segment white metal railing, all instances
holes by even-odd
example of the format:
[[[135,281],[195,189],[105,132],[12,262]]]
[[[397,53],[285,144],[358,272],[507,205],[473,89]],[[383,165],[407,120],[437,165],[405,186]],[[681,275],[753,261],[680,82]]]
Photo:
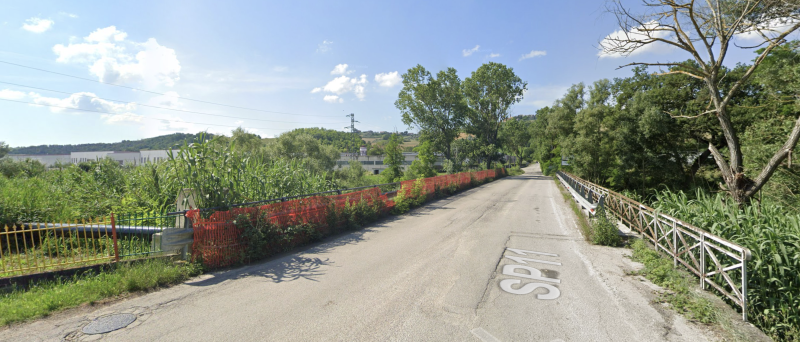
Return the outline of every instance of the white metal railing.
[[[597,203],[603,198],[603,205],[631,229],[640,233],[654,244],[658,250],[662,250],[672,256],[674,265],[680,264],[699,277],[703,290],[707,286],[711,286],[740,306],[743,320],[747,320],[747,262],[751,257],[750,250],[671,216],[660,213],[654,209],[615,192],[565,172],[558,171],[557,176],[563,182],[585,190],[588,201]]]

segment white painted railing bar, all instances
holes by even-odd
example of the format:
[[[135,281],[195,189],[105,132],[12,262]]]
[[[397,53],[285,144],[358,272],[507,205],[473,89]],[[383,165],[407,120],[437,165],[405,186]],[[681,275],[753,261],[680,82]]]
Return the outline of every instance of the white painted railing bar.
[[[661,250],[672,256],[674,266],[680,264],[699,277],[703,290],[708,285],[717,290],[742,308],[742,320],[747,321],[747,262],[752,256],[748,249],[710,233],[674,217],[661,213],[654,209],[615,192],[565,172],[558,171],[557,175],[563,186],[569,189],[583,189],[578,193],[585,200],[596,203],[603,197],[603,206],[608,209],[625,225],[641,234],[653,243],[657,250]],[[577,191],[571,191],[575,198]]]

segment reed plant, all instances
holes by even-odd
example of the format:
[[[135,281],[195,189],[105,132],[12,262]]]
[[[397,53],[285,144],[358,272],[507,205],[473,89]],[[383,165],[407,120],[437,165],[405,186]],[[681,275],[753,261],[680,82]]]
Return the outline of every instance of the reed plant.
[[[757,203],[741,208],[720,193],[710,194],[701,190],[697,190],[694,198],[689,198],[684,192],[657,191],[653,205],[657,210],[676,217],[745,247],[751,251],[753,257],[748,263],[748,316],[753,323],[777,340],[788,341],[800,341],[800,214],[790,211],[779,205],[767,203]]]

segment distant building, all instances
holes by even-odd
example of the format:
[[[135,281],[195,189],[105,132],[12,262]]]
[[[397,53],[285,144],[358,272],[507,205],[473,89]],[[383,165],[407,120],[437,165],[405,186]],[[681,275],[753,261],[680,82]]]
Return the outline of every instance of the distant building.
[[[117,161],[121,165],[141,165],[150,162],[159,162],[169,159],[169,150],[143,150],[138,152],[116,151],[73,152],[68,155],[42,155],[20,154],[9,154],[8,157],[14,160],[20,161],[28,159],[32,160],[36,160],[48,167],[53,167],[56,163],[69,164],[77,164],[83,162],[94,161],[107,158]]]
[[[353,153],[341,153],[339,159],[336,164],[335,169],[341,169],[349,167],[349,161],[354,160],[360,162],[365,170],[373,174],[378,174],[388,167],[388,166],[383,163],[384,157],[383,155],[373,156],[363,156]],[[404,160],[400,166],[404,171],[411,165],[413,161],[417,159],[417,152],[402,152]],[[443,157],[437,157],[437,160],[434,164],[434,166],[442,166]]]

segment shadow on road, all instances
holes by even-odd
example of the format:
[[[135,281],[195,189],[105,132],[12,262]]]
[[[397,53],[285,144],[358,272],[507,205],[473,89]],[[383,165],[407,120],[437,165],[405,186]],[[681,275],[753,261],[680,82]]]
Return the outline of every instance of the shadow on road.
[[[281,253],[254,264],[232,269],[213,272],[209,278],[196,281],[190,281],[185,284],[192,286],[213,286],[227,281],[251,277],[262,277],[272,282],[277,283],[292,281],[302,278],[315,281],[317,277],[324,274],[324,266],[336,266],[327,258],[307,257],[302,254],[325,254],[335,248],[346,245],[358,243],[365,240],[365,234],[387,227],[389,223],[403,219],[403,216],[390,216],[372,223],[363,229],[339,233],[328,237],[321,241],[287,252]],[[413,216],[431,215],[433,211],[453,208],[447,206],[452,202],[471,195],[475,191],[479,191],[481,187],[476,187],[458,193],[448,197],[434,200],[405,214]],[[542,180],[551,180],[551,177],[522,174],[524,175],[506,177],[505,179]]]
[[[280,253],[254,264],[233,269],[219,271],[212,273],[210,278],[185,283],[191,286],[213,286],[229,280],[233,280],[251,277],[262,277],[276,283],[291,281],[303,278],[314,281],[319,276],[324,274],[324,266],[334,266],[332,261],[327,258],[307,257],[302,254],[324,254],[335,248],[364,241],[364,235],[377,229],[384,227],[389,223],[401,218],[399,217],[388,217],[359,230],[342,232],[328,237],[319,242],[304,246],[288,252]]]

